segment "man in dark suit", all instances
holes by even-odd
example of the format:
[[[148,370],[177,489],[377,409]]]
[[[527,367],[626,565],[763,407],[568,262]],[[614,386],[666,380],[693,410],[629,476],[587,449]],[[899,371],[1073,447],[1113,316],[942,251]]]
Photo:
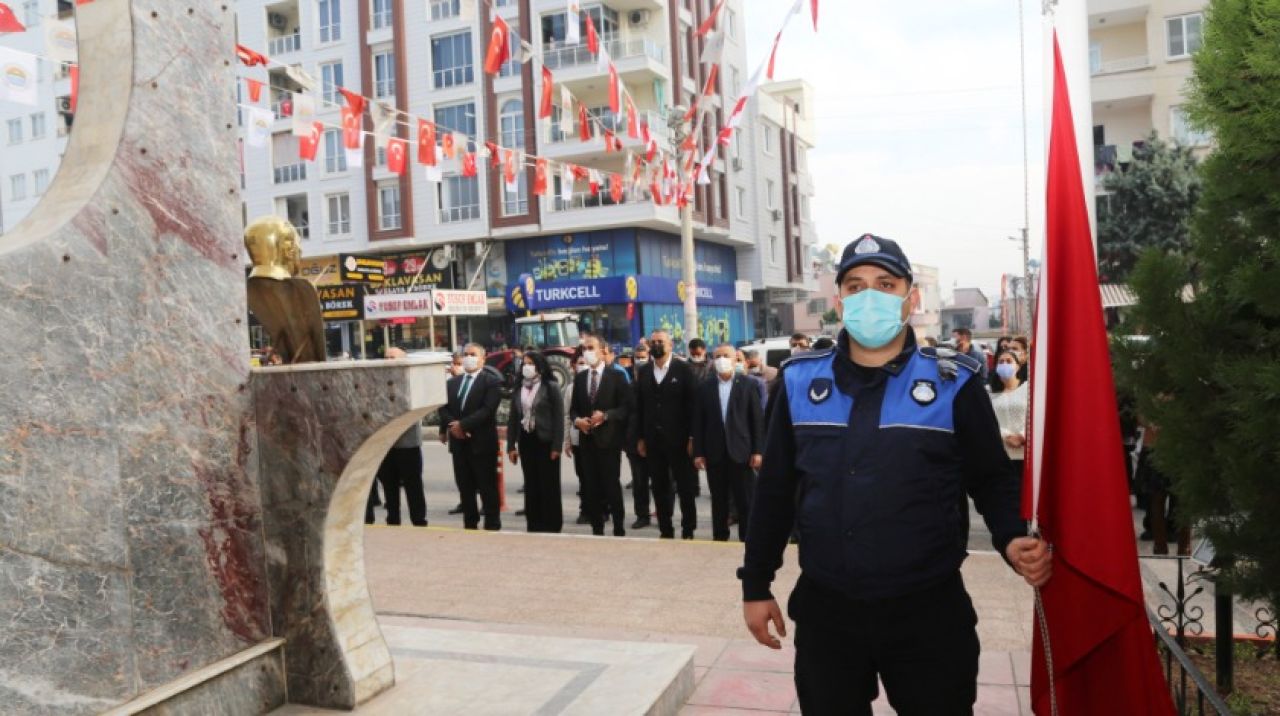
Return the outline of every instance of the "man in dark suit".
[[[469,344],[463,349],[462,374],[449,379],[447,383],[447,404],[439,410],[442,439],[447,436],[455,475],[461,496],[465,528],[477,529],[481,520],[475,497],[478,491],[484,512],[484,529],[496,531],[501,528],[496,470],[500,455],[496,423],[496,414],[501,397],[502,379],[484,369],[484,349],[476,344]]]
[[[607,364],[601,342],[595,335],[588,335],[583,340],[583,353],[588,368],[575,376],[570,416],[580,434],[578,450],[582,464],[583,490],[582,501],[595,535],[604,535],[604,512],[606,508],[612,519],[614,536],[625,536],[624,521],[625,516],[620,479],[620,465],[629,416],[632,411],[632,394],[623,374]]]
[[[669,539],[674,537],[672,487],[673,483],[680,501],[682,538],[692,539],[697,525],[695,494],[697,487],[697,474],[692,463],[692,444],[691,427],[696,383],[693,371],[687,362],[674,359],[672,353],[673,345],[669,332],[658,330],[653,333],[650,342],[650,350],[653,360],[641,369],[635,384],[636,412],[635,428],[638,432],[637,453],[646,460],[658,514],[660,537]]]
[[[750,503],[752,470],[759,468],[762,462],[764,420],[758,389],[750,378],[735,372],[735,352],[732,346],[722,345],[716,348],[713,363],[714,376],[699,385],[693,421],[694,460],[696,468],[707,470],[711,494],[713,539],[726,542],[729,537],[729,497],[737,507],[739,539],[744,541]]]

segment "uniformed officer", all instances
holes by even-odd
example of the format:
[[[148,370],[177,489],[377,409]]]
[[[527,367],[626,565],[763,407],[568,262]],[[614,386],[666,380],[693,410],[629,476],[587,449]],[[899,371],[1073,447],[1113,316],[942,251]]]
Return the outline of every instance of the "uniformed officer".
[[[962,489],[973,497],[992,534],[995,547],[1032,586],[1043,584],[1051,574],[1051,553],[1040,540],[1028,537],[1020,513],[1020,483],[1002,446],[998,424],[972,358],[918,346],[906,322],[920,301],[908,260],[895,242],[866,234],[846,246],[836,277],[843,327],[836,348],[799,355],[786,362],[777,386],[748,534],[744,564],[738,573],[743,585],[745,622],[759,643],[781,648],[768,623],[785,637],[785,622],[769,589],[794,525],[798,527],[801,574],[787,607],[795,624],[795,678],[801,709],[806,714],[870,714],[879,676],[897,713],[936,716],[971,713],[976,696],[979,649],[975,613],[959,573],[967,542],[960,511]]]

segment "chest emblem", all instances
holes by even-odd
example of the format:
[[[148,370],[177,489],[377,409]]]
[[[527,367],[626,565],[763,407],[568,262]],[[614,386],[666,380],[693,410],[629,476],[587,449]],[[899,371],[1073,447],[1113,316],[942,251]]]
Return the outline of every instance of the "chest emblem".
[[[808,397],[812,403],[819,404],[828,399],[832,393],[832,381],[828,378],[815,378],[811,383],[809,387]]]
[[[921,406],[927,406],[933,403],[937,397],[936,390],[933,382],[928,380],[916,380],[913,385],[911,392],[911,398]]]

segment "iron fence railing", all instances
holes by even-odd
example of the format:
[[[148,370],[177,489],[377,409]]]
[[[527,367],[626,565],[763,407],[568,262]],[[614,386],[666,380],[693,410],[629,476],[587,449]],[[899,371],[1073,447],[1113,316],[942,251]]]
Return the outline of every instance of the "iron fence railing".
[[[1231,710],[1182,649],[1176,636],[1168,631],[1160,618],[1148,608],[1147,615],[1156,638],[1156,647],[1162,663],[1166,680],[1179,716],[1214,714],[1222,716],[1231,716]]]

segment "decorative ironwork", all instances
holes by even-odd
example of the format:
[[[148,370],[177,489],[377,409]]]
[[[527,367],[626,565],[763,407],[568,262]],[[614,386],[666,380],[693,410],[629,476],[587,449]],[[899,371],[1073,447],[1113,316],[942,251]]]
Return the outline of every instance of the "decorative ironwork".
[[[1177,574],[1176,591],[1170,589],[1165,581],[1160,581],[1157,586],[1173,600],[1171,604],[1162,604],[1158,606],[1156,612],[1162,625],[1172,628],[1180,646],[1185,646],[1187,633],[1197,636],[1203,634],[1203,626],[1204,608],[1189,603],[1196,597],[1204,592],[1203,582],[1211,578],[1210,573],[1201,567],[1188,576],[1185,573],[1184,565],[1188,557],[1175,557],[1177,564]],[[1195,588],[1188,593],[1188,588]]]
[[[1258,608],[1255,613],[1255,617],[1258,623],[1254,633],[1258,636],[1264,638],[1271,638],[1273,642],[1273,647],[1278,657],[1280,657],[1280,626],[1278,622],[1276,609],[1263,606]]]
[[[1231,711],[1225,702],[1214,690],[1205,677],[1195,666],[1181,647],[1178,641],[1164,626],[1165,620],[1158,617],[1148,608],[1147,614],[1156,639],[1156,647],[1164,668],[1164,674],[1179,716],[1214,714],[1221,716],[1231,716]]]

